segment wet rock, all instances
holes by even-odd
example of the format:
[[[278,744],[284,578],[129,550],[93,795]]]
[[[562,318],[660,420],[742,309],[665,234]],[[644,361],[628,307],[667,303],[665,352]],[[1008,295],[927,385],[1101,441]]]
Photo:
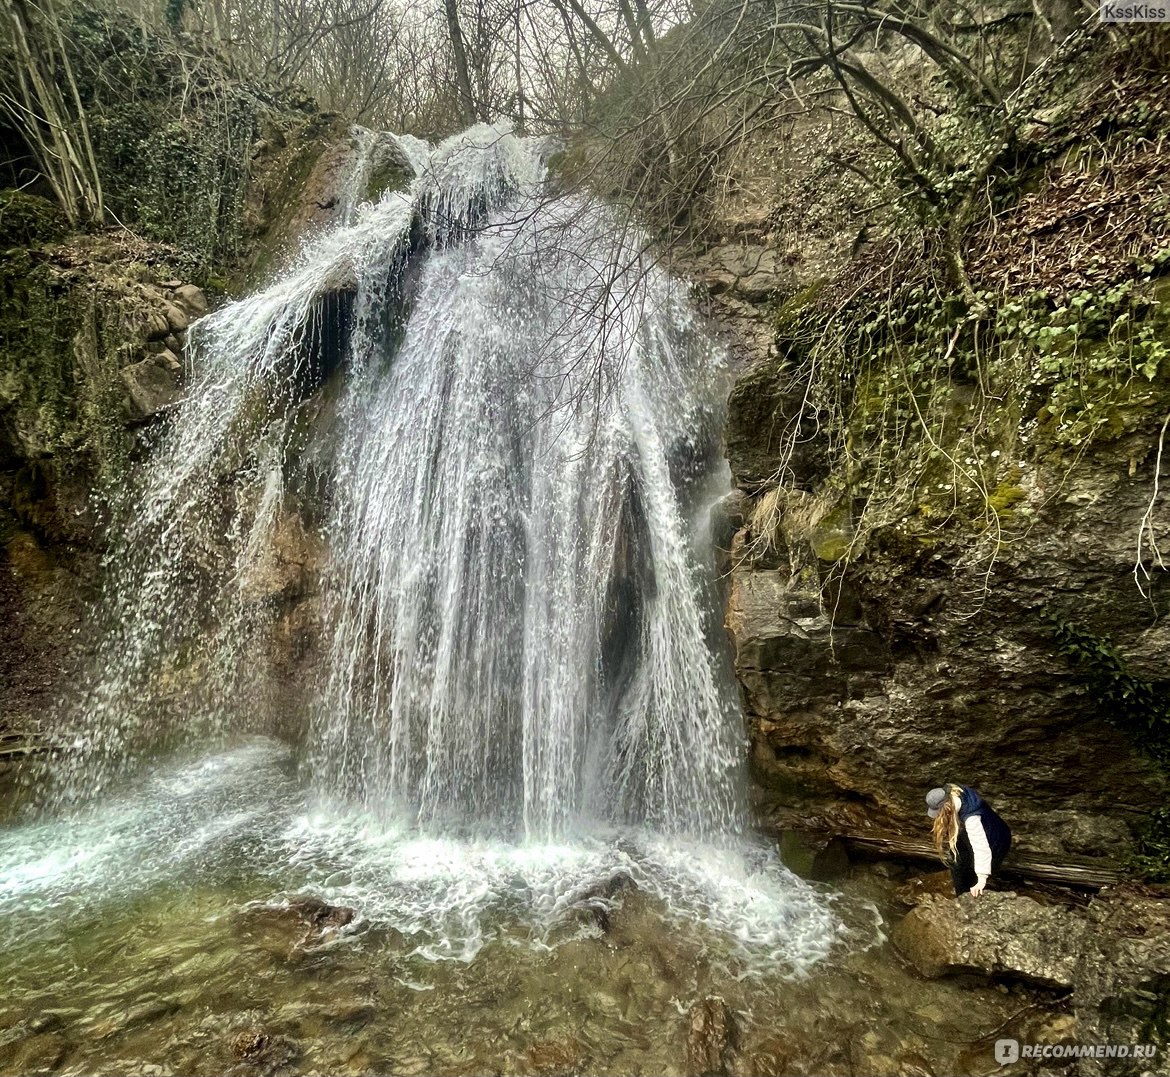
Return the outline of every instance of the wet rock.
[[[45,1011],[27,1021],[27,1026],[30,1032],[37,1033],[59,1031],[66,1026],[61,1011]]]
[[[692,1006],[687,1016],[686,1039],[686,1072],[693,1077],[719,1077],[728,1073],[733,1060],[735,1033],[734,1018],[725,1001],[721,997],[713,996],[701,1000]]]
[[[1044,905],[1016,894],[987,892],[978,898],[944,898],[926,897],[896,926],[891,939],[899,952],[925,977],[934,978],[963,972],[1018,978],[1044,987],[1071,988],[1076,982],[1078,966],[1088,946],[1088,926],[1084,918],[1071,909],[1060,905]]]
[[[772,1037],[763,1041],[754,1049],[746,1060],[746,1072],[753,1077],[772,1077],[793,1072],[797,1054],[796,1048],[786,1038]]]
[[[179,307],[192,319],[207,313],[209,305],[201,289],[191,284],[184,284],[176,287],[173,291],[175,305]]]
[[[812,881],[828,882],[840,878],[849,870],[850,862],[845,843],[839,839],[792,830],[786,830],[781,833],[779,843],[781,857],[785,865],[796,874]]]
[[[356,914],[352,908],[344,906],[335,906],[313,897],[300,897],[288,902],[287,911],[308,925],[313,931],[320,932],[336,929],[349,924],[354,920]]]
[[[264,949],[283,960],[291,960],[320,944],[354,921],[356,914],[352,908],[332,905],[313,897],[305,896],[292,899],[285,905],[253,905],[242,911],[240,918],[240,928]]]
[[[575,904],[579,916],[596,924],[602,932],[609,933],[611,926],[611,916],[622,894],[638,890],[636,882],[625,872],[617,874],[583,892]]]
[[[323,552],[319,539],[306,529],[299,512],[282,512],[278,516],[266,543],[262,547],[256,559],[245,568],[242,578],[242,593],[249,602],[269,602],[299,598],[309,592]]]
[[[241,1064],[229,1069],[228,1074],[277,1073],[297,1057],[296,1048],[288,1041],[270,1036],[264,1029],[255,1026],[236,1032],[230,1043],[231,1053]]]
[[[914,906],[936,897],[941,898],[954,897],[952,877],[947,869],[916,876],[909,880],[896,891],[896,895],[905,905]]]
[[[130,1005],[114,1005],[113,1010],[91,1024],[87,1031],[89,1036],[95,1039],[102,1039],[117,1035],[134,1028],[151,1023],[176,1012],[182,1007],[178,999],[151,997],[141,999]]]
[[[128,413],[132,422],[144,422],[177,403],[182,395],[178,382],[181,364],[172,351],[165,350],[122,369],[120,374],[128,394]]]
[[[542,1074],[557,1074],[578,1072],[585,1051],[581,1043],[575,1037],[564,1040],[553,1040],[541,1041],[530,1045],[527,1052],[529,1063],[536,1072]]]
[[[373,1002],[364,999],[340,998],[321,1003],[311,1002],[296,1002],[281,1008],[278,1015],[278,1023],[322,1029],[338,1025],[358,1025],[368,1023],[377,1015],[377,1008]]]
[[[60,1035],[46,1032],[27,1037],[5,1052],[6,1058],[3,1065],[6,1072],[30,1075],[53,1072],[64,1062],[69,1050],[68,1042]]]

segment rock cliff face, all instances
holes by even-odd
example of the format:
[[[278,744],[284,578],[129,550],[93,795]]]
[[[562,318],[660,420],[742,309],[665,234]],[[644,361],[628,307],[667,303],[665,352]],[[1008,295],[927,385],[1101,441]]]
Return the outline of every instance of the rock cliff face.
[[[977,541],[940,550],[883,551],[846,570],[816,557],[817,535],[794,536],[781,552],[754,553],[751,523],[737,535],[727,619],[751,729],[754,767],[765,813],[778,824],[856,831],[874,828],[924,835],[924,790],[948,780],[977,785],[1015,826],[1021,846],[1041,851],[1114,856],[1128,844],[1130,826],[1163,801],[1165,781],[1134,739],[1110,724],[1093,692],[1056,651],[1044,614],[1055,602],[1115,641],[1137,671],[1160,680],[1170,629],[1155,618],[1133,579],[1134,544],[1150,493],[1149,465],[1131,478],[1124,463],[1098,460],[1065,477],[1037,474],[1035,498],[1046,481],[1060,491],[1040,510],[1028,536],[992,554]]]
[[[1051,1031],[1049,1042],[1141,1045],[1152,1060],[1159,1050],[1156,1038],[1166,1019],[1167,971],[1170,967],[1170,905],[1143,893],[1120,891],[1103,893],[1087,907],[1057,902],[1043,903],[1015,893],[989,893],[971,900],[923,896],[893,930],[892,944],[919,974],[930,979],[973,972],[1062,992],[1071,991],[1071,1014],[1063,1016]],[[1093,1059],[1077,1062],[1075,1073],[1111,1072],[1108,1066]],[[1138,1062],[1134,1069],[1113,1072],[1154,1072],[1155,1064]]]
[[[231,288],[247,288],[291,248],[286,238],[344,212],[342,185],[357,151],[345,122],[304,102],[282,103],[256,92],[247,101],[268,103],[233,115],[230,142],[221,147],[197,107],[178,119],[169,116],[170,97],[105,102],[115,117],[123,105],[142,113],[142,123],[123,130],[102,112],[103,180],[117,195],[117,211],[127,227],[94,228],[72,235],[52,201],[29,190],[0,190],[0,533],[0,771],[34,744],[61,689],[76,679],[77,646],[93,625],[104,528],[132,470],[145,465],[184,389],[188,328]],[[289,549],[274,552],[271,579],[255,580],[256,601],[274,607],[273,648],[285,674],[305,647],[302,604],[312,596],[310,543],[298,518],[280,532]],[[199,176],[216,174],[217,153],[232,157],[215,214],[201,211],[209,189],[201,180],[168,194],[157,187],[196,141]],[[13,131],[0,134],[11,161],[23,159]],[[111,14],[111,43],[127,27]],[[94,54],[98,66],[117,59]],[[143,46],[134,33],[126,48]]]
[[[922,795],[945,781],[972,784],[1014,825],[1020,847],[1039,852],[1125,858],[1135,829],[1168,794],[1166,773],[1152,762],[1142,730],[1120,728],[1117,702],[1060,644],[1053,624],[1070,623],[1116,658],[1124,675],[1163,701],[1170,641],[1170,582],[1150,543],[1170,547],[1163,418],[1170,407],[1164,361],[1147,367],[1122,408],[1090,374],[1076,374],[1079,414],[1108,413],[1089,438],[1062,445],[1050,435],[1056,390],[1044,383],[1044,357],[1006,347],[999,359],[1036,388],[984,397],[986,365],[972,377],[944,364],[946,406],[932,434],[947,460],[964,438],[993,470],[976,517],[962,503],[941,480],[864,530],[859,521],[879,502],[855,448],[862,437],[889,457],[886,474],[921,485],[933,466],[905,453],[915,409],[934,391],[925,380],[898,399],[912,419],[897,418],[900,442],[873,435],[865,408],[883,410],[904,372],[883,383],[859,354],[827,388],[807,359],[808,340],[841,331],[842,318],[872,316],[837,300],[880,260],[879,222],[851,211],[847,192],[829,186],[818,201],[837,215],[835,228],[810,210],[794,215],[784,193],[806,167],[789,148],[740,162],[739,191],[713,246],[697,255],[690,270],[708,288],[713,313],[728,328],[738,362],[725,439],[742,523],[731,547],[727,622],[749,725],[754,788],[761,817],[775,827],[927,837]],[[1139,272],[1121,258],[1095,279],[1087,268],[1113,259],[1108,239],[1074,241],[1073,236],[1108,236],[1109,210],[1087,188],[1098,181],[1078,164],[1078,141],[1107,111],[1098,97],[1062,134],[1016,181],[1032,193],[1001,212],[1005,224],[968,237],[971,266],[998,265],[996,303],[1036,290],[1059,315],[1076,288],[1138,287]],[[1162,216],[1137,227],[1130,250],[1143,265],[1143,335],[1159,358],[1169,342],[1163,255],[1170,231]],[[1137,188],[1144,173],[1138,139],[1113,122],[1106,133]],[[1013,245],[1025,233],[1050,269],[1044,282],[1029,278]],[[845,401],[844,419],[834,432],[815,402],[831,391]],[[927,364],[962,337],[959,316],[922,356]],[[1114,313],[1093,348],[1104,355],[1128,319]],[[993,416],[977,435],[969,424],[975,412]],[[786,181],[768,186],[760,177],[770,169]],[[802,229],[808,233],[808,259],[801,258]],[[801,137],[837,138],[828,128]],[[914,276],[912,263],[888,274]],[[870,293],[876,318],[883,297]],[[740,237],[734,259],[726,244]]]

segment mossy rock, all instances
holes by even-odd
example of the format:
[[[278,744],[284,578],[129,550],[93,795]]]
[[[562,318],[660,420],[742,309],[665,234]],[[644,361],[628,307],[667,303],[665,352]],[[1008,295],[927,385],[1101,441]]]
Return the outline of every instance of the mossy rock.
[[[67,230],[67,223],[59,208],[50,200],[22,191],[9,189],[0,191],[0,249],[38,245],[55,242],[63,238]]]
[[[809,541],[813,552],[820,562],[835,563],[849,558],[854,538],[851,514],[848,503],[842,503],[822,518],[813,530]]]
[[[387,193],[393,191],[406,191],[415,177],[409,163],[388,155],[372,169],[368,178],[364,194],[365,201],[377,201]]]
[[[797,328],[803,316],[816,302],[824,291],[828,283],[828,278],[820,278],[792,296],[781,304],[775,315],[775,326],[778,333],[784,335],[791,332]]]
[[[0,258],[0,456],[12,463],[58,460],[61,471],[97,482],[112,479],[124,466],[127,449],[124,409],[125,392],[118,375],[119,349],[127,346],[119,299],[112,293],[103,296],[102,289],[72,284],[30,251],[15,248]]]

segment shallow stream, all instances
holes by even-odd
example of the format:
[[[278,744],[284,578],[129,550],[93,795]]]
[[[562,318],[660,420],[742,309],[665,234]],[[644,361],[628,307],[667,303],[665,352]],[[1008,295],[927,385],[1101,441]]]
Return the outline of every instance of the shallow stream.
[[[251,740],[211,756],[162,767],[138,786],[66,821],[9,826],[0,833],[0,1072],[121,1073],[687,1073],[711,1049],[738,1073],[932,1073],[991,1072],[990,1034],[1028,1002],[977,983],[925,984],[901,966],[886,942],[875,876],[838,890],[806,884],[785,870],[767,846],[686,847],[635,829],[554,845],[511,844],[484,836],[428,838],[312,799],[296,781],[287,751],[274,741]],[[714,996],[725,1000],[731,1035],[693,1030],[697,1013]]]

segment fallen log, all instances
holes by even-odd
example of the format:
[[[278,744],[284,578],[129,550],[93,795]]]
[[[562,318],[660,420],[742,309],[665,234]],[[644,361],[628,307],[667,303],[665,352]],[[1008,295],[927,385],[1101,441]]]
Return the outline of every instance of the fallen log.
[[[1124,876],[1118,865],[1105,860],[1069,856],[1061,857],[1045,857],[1023,852],[1011,851],[1000,870],[1001,874],[1080,888],[1096,889],[1118,883]],[[886,836],[851,834],[841,834],[841,839],[851,851],[900,859],[938,863],[938,857],[931,842]]]
[[[5,760],[30,756],[47,750],[47,745],[23,743],[13,747],[4,747],[0,748],[0,760]]]

